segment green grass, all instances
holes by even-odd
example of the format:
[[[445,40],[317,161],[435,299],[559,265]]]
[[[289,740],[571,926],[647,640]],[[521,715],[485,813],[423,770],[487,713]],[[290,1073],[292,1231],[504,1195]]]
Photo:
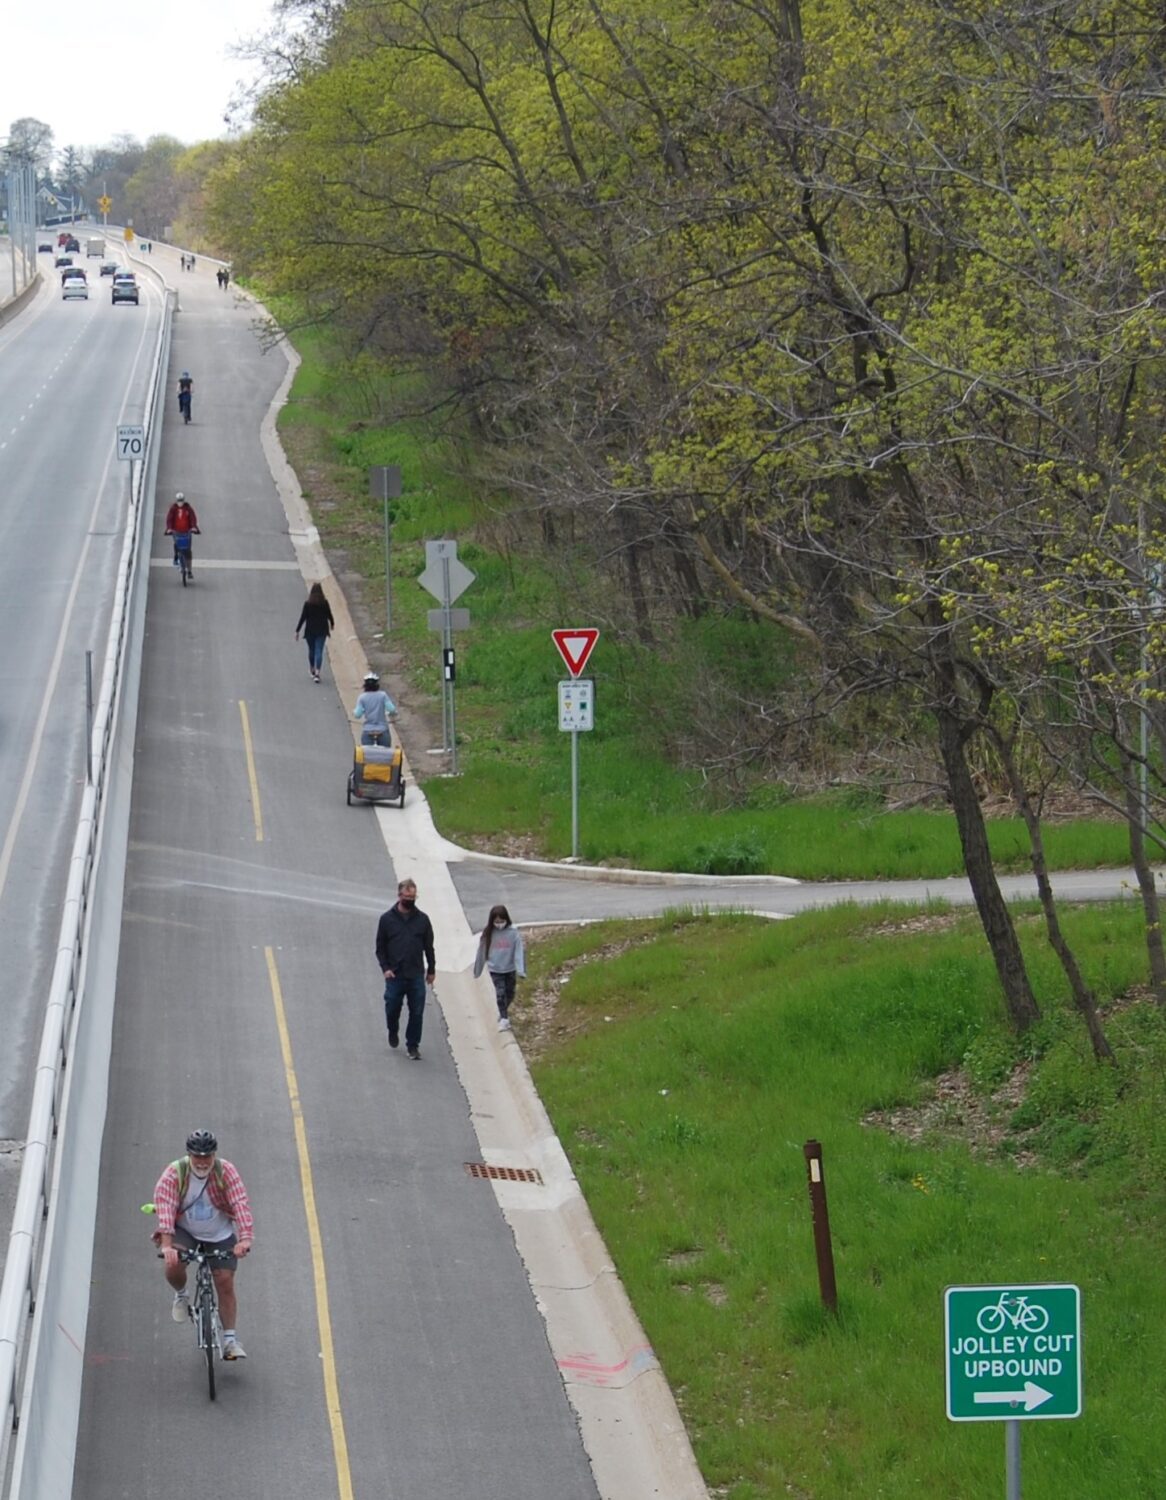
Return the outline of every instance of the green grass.
[[[1080,1023],[1060,1009],[1056,971],[1029,940],[1035,981],[1048,1017],[1021,1049],[1003,1027],[994,976],[973,918],[932,934],[876,936],[881,913],[837,909],[774,925],[747,918],[688,918],[578,931],[535,947],[532,979],[633,932],[638,940],[626,951],[575,967],[557,1005],[565,1033],[533,1066],[536,1083],[685,1416],[707,1482],[734,1500],[965,1497],[1003,1493],[1003,1430],[996,1424],[954,1427],[944,1419],[942,1290],[953,1282],[1069,1280],[1084,1289],[1086,1414],[1076,1422],[1025,1424],[1025,1500],[1166,1494],[1166,1444],[1159,1419],[1166,1294],[1158,1264],[1166,1213],[1166,1024],[1149,1003],[1122,1011],[1108,1023],[1122,1066],[1100,1070],[1089,1057]],[[868,1111],[918,1102],[937,1073],[992,1049],[1012,1064],[1024,1053],[1035,1058],[1028,1099],[1000,1149],[978,1158],[958,1137],[933,1133],[917,1143],[861,1122]],[[1103,993],[1141,978],[1136,911],[1128,907],[1071,914],[1069,924],[1091,980]],[[801,1145],[811,1136],[823,1142],[840,1299],[838,1320],[823,1315],[818,1296]],[[1037,1150],[1039,1164],[1018,1172],[1009,1153]]]

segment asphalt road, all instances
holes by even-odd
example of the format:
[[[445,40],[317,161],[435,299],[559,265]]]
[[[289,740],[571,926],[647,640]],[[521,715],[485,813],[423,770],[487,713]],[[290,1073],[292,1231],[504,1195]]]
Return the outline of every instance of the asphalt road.
[[[95,691],[105,649],[113,582],[121,549],[128,494],[127,466],[115,460],[115,425],[141,419],[161,307],[159,295],[146,290],[142,306],[114,306],[91,261],[91,300],[63,302],[49,255],[40,255],[44,284],[32,304],[0,328],[0,637],[5,643],[0,659],[0,951],[5,956],[0,1008],[0,1219],[7,1227],[20,1157],[4,1145],[24,1138],[35,1062],[59,924],[66,868],[84,776],[86,650],[94,652]]]
[[[396,884],[373,814],[344,805],[352,738],[329,674],[316,687],[292,633],[304,594],[282,511],[255,434],[285,368],[281,353],[262,354],[247,305],[217,288],[210,266],[175,276],[182,296],[171,369],[195,374],[194,423],[167,427],[158,508],[181,486],[200,514],[192,588],[182,590],[160,535],[151,576],[116,1020],[74,1500],[152,1495],[169,1486],[259,1497],[408,1497],[412,1500],[596,1500],[595,1483],[521,1262],[492,1191],[464,1170],[479,1153],[438,1014],[428,1016],[420,1064],[386,1046],[373,944],[376,918]],[[193,1125],[211,1125],[247,1180],[257,1217],[256,1251],[239,1272],[240,1330],[248,1361],[220,1368],[220,1398],[212,1409],[190,1331],[170,1321],[170,1300],[139,1207]],[[331,1339],[316,1320],[319,1288],[325,1287]],[[321,1236],[313,1246],[304,1172]]]
[[[504,904],[519,924],[560,924],[616,918],[649,917],[680,908],[748,911],[780,918],[821,907],[847,903],[865,905],[889,901],[914,905],[936,901],[967,906],[973,899],[967,879],[804,883],[779,879],[752,881],[744,878],[704,881],[690,877],[621,879],[604,870],[597,878],[567,866],[540,866],[465,855],[450,863],[450,871],[471,926],[480,929],[492,905]],[[1094,901],[1136,897],[1136,879],[1132,870],[1061,872],[1053,877],[1054,892],[1061,901]],[[999,882],[1009,900],[1036,899],[1036,884],[1032,876],[1002,876]]]

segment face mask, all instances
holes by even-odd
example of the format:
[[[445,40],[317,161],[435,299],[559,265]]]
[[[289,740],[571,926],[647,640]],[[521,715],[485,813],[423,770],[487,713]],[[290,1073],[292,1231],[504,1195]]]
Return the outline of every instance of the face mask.
[[[497,918],[493,923],[494,930],[502,930],[508,925],[505,921]]]

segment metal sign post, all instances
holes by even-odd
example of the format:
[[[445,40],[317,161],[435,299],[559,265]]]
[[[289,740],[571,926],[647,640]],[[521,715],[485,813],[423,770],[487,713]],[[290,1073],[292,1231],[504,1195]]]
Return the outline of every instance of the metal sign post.
[[[399,466],[374,466],[369,469],[370,494],[374,498],[381,498],[383,506],[384,544],[385,566],[385,630],[387,635],[391,628],[392,599],[391,594],[391,532],[389,502],[390,498],[399,498],[402,493],[402,474]]]
[[[594,684],[590,680],[580,681],[580,677],[599,635],[599,630],[592,627],[574,629],[556,629],[551,632],[554,643],[571,675],[571,681],[560,681],[558,686],[560,731],[571,732],[572,860],[578,859],[578,732],[592,730],[594,726]]]
[[[559,729],[571,732],[572,859],[578,859],[578,734],[594,729],[594,685],[592,680],[573,679],[558,682]]]
[[[947,1417],[953,1421],[1005,1421],[1007,1500],[1021,1500],[1020,1424],[1025,1420],[1072,1419],[1082,1411],[1081,1296],[1076,1284],[1040,1283],[1029,1285],[1003,1284],[949,1287],[944,1291]]]
[[[443,540],[426,542],[426,567],[418,579],[422,586],[440,602],[442,609],[428,612],[429,629],[439,629],[442,637],[442,668],[443,752],[451,754],[451,774],[457,774],[456,726],[454,697],[455,663],[452,631],[469,626],[469,611],[451,609],[453,603],[475,579],[475,575],[457,559],[457,542]]]

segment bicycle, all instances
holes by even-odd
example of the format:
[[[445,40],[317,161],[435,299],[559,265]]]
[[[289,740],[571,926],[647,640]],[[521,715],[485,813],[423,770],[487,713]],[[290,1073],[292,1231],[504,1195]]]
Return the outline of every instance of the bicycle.
[[[219,1314],[217,1293],[212,1272],[217,1265],[230,1265],[231,1253],[210,1249],[199,1245],[192,1249],[176,1246],[178,1257],[184,1264],[194,1264],[196,1268],[194,1289],[190,1307],[190,1317],[195,1326],[198,1346],[205,1358],[210,1400],[216,1400],[215,1357],[222,1358],[222,1326]]]
[[[190,532],[177,532],[173,534],[175,554],[179,564],[182,584],[185,587],[192,577],[192,536]]]

